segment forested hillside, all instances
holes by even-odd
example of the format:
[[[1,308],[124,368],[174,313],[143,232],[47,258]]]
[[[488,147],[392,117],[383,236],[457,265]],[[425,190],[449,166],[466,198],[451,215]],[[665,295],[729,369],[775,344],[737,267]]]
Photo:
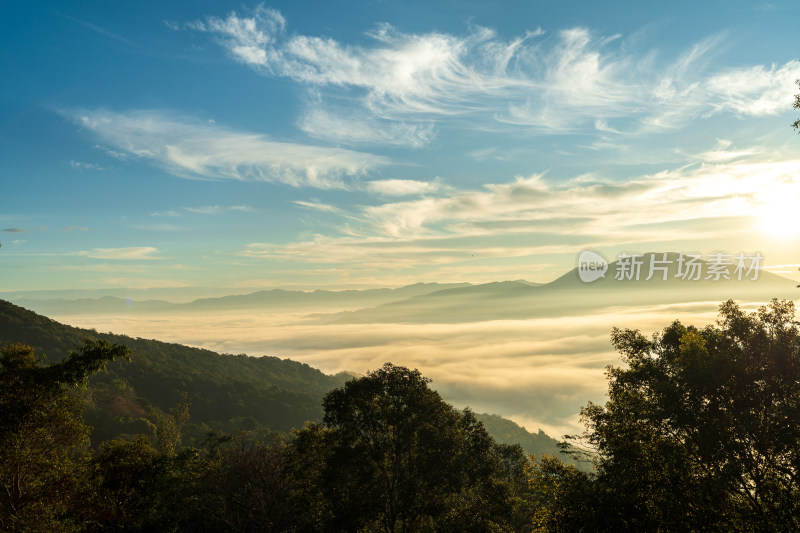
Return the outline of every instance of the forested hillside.
[[[210,351],[145,339],[81,329],[64,325],[4,301],[0,301],[0,340],[24,343],[33,347],[37,354],[46,354],[48,362],[62,361],[68,351],[90,337],[128,346],[132,353],[131,361],[116,361],[108,365],[107,370],[91,377],[87,395],[86,420],[94,427],[93,440],[104,440],[127,434],[152,433],[163,415],[189,404],[189,419],[184,431],[189,442],[201,441],[209,431],[226,432],[239,430],[288,432],[293,428],[301,428],[306,422],[320,420],[322,416],[321,400],[324,394],[350,378],[347,374],[329,376],[305,364],[269,356],[221,355]]]
[[[475,414],[476,418],[484,425],[487,431],[499,444],[519,444],[526,453],[535,455],[539,457],[545,455],[558,456],[567,463],[573,463],[573,458],[563,453],[558,441],[540,430],[536,433],[530,432],[512,421],[495,414]],[[588,463],[578,462],[577,466],[584,469],[589,467]]]
[[[95,374],[90,378],[86,398],[85,420],[93,427],[92,438],[94,443],[119,437],[131,437],[142,434],[154,437],[159,425],[188,406],[188,418],[183,429],[184,443],[197,445],[205,440],[210,432],[224,433],[247,431],[256,434],[276,433],[286,435],[310,422],[319,422],[323,417],[322,397],[351,378],[350,374],[327,375],[305,364],[272,356],[223,355],[207,350],[67,326],[0,299],[0,342],[19,342],[32,346],[37,354],[46,354],[48,363],[62,361],[69,351],[89,337],[127,346],[132,351],[131,361],[116,361],[109,364],[106,371]],[[541,432],[534,434],[508,420],[495,415],[477,415],[497,442],[520,445],[528,454],[559,454],[558,441]],[[571,458],[561,455],[568,463]]]

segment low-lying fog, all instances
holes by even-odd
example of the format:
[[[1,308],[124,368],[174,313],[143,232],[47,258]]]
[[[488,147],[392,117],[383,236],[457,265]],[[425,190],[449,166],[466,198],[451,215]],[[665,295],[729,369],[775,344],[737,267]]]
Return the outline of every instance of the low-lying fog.
[[[592,310],[590,314],[516,320],[495,320],[449,324],[438,323],[422,324],[386,323],[364,324],[331,324],[305,313],[265,313],[238,311],[176,314],[120,315],[64,315],[51,318],[76,326],[201,347],[224,353],[245,353],[256,356],[269,355],[301,361],[329,373],[344,371],[364,373],[387,362],[417,368],[434,381],[432,385],[447,400],[458,406],[470,406],[474,411],[500,414],[534,431],[540,428],[554,437],[582,430],[578,410],[589,401],[603,402],[606,389],[605,367],[622,363],[609,341],[612,326],[640,329],[648,335],[678,318],[685,324],[705,325],[715,322],[719,302],[696,302],[689,304],[626,307]],[[758,304],[745,304],[742,308],[753,309]]]

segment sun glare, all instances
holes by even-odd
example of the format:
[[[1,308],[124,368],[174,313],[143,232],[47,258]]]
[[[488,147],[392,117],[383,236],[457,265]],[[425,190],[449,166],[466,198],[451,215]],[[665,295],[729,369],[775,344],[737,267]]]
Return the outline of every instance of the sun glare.
[[[797,207],[800,203],[800,198],[797,192],[787,187],[782,187],[773,190],[766,194],[760,196],[761,201],[756,214],[759,231],[766,237],[777,240],[790,240],[800,237],[800,220],[797,213]]]

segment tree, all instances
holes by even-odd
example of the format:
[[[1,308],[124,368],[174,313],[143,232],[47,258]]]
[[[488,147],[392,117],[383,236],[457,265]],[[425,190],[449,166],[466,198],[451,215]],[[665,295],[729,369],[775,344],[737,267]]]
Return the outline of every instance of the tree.
[[[457,469],[450,468],[457,453],[459,414],[428,387],[429,379],[423,378],[419,372],[388,364],[364,378],[350,381],[342,388],[333,391],[324,398],[325,425],[335,430],[338,438],[331,464],[334,483],[342,482],[339,490],[332,491],[338,522],[345,528],[377,522],[384,531],[394,531],[399,526],[404,531],[420,526],[425,518],[443,513],[445,495],[457,491]]]
[[[73,513],[80,518],[84,531],[143,531],[209,531],[198,526],[209,524],[204,516],[198,514],[197,502],[201,493],[199,480],[209,469],[209,460],[194,449],[188,448],[176,453],[154,447],[145,435],[132,440],[115,440],[102,442],[97,450],[93,450],[85,464],[86,481],[77,493],[78,499],[72,506]]]
[[[10,343],[0,350],[0,528],[4,531],[64,531],[74,527],[66,515],[71,491],[77,480],[76,451],[88,442],[88,428],[82,421],[82,401],[80,393],[86,384],[87,377],[117,358],[129,358],[127,347],[87,339],[77,352],[71,352],[63,362],[43,366],[30,346]]]
[[[293,517],[298,532],[309,532],[326,531],[333,529],[327,526],[334,523],[334,514],[331,500],[326,493],[331,489],[327,473],[331,464],[334,449],[338,444],[338,438],[335,432],[319,424],[313,423],[296,432],[287,452],[287,475],[292,481],[290,492],[290,502],[294,510]]]
[[[524,466],[523,472],[527,475],[528,486],[522,497],[528,521],[533,525],[534,531],[561,532],[596,531],[611,530],[603,521],[603,507],[599,500],[598,487],[591,476],[570,465],[565,465],[557,456],[545,456],[538,459],[534,458]]]
[[[152,525],[158,518],[158,501],[164,489],[162,481],[165,475],[166,458],[152,446],[146,437],[140,437],[133,441],[116,440],[103,442],[89,461],[90,476],[86,491],[81,498],[85,505],[81,505],[89,530],[105,531],[124,530],[141,530],[142,526]]]
[[[296,484],[294,501],[314,511],[315,524],[308,523],[303,530],[363,531],[382,531],[469,530],[484,531],[495,529],[511,513],[508,482],[504,478],[500,450],[470,411],[459,412],[442,400],[419,372],[387,363],[381,368],[330,392],[324,399],[325,416],[323,426],[313,425],[298,433],[293,444],[293,458],[290,462]]]
[[[186,530],[201,532],[237,531],[260,532],[296,531],[295,525],[290,522],[291,514],[289,499],[292,481],[287,475],[286,460],[286,445],[277,438],[269,441],[249,439],[244,433],[233,435],[211,435],[208,450],[204,458],[204,470],[198,481],[198,490],[195,513],[197,517],[196,522],[187,524]],[[304,514],[311,510],[303,509]]]
[[[611,341],[622,354],[628,368],[609,368],[609,401],[603,406],[590,404],[581,412],[588,425],[586,436],[600,454],[597,482],[606,509],[614,509],[614,530],[657,530],[781,531],[800,530],[800,332],[791,301],[776,301],[748,315],[732,301],[721,304],[718,324],[701,329],[675,322],[648,340],[638,331],[614,329]]]
[[[793,104],[793,108],[796,109],[800,109],[800,93],[799,93],[795,95],[795,100]],[[800,130],[800,119],[797,119],[792,125],[793,129]],[[796,83],[800,88],[800,79],[798,79],[797,81],[796,79]]]

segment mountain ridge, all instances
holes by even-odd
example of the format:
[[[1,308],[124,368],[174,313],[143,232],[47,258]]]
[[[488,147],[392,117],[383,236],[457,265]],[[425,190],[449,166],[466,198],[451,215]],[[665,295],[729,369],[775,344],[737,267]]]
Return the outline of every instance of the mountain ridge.
[[[152,312],[192,311],[277,308],[282,311],[301,309],[305,306],[312,305],[359,307],[382,304],[395,298],[402,299],[445,289],[471,286],[467,283],[425,283],[421,282],[397,288],[363,289],[350,289],[339,291],[319,289],[311,291],[287,290],[278,288],[261,290],[250,293],[200,298],[187,302],[173,302],[157,299],[135,300],[118,296],[106,295],[96,298],[51,298],[39,299],[22,297],[13,299],[13,303],[43,314],[144,313]]]
[[[709,279],[687,280],[676,278],[678,253],[668,253],[667,258],[673,261],[666,273],[666,281],[656,276],[647,280],[652,253],[662,259],[661,252],[653,253],[647,252],[642,263],[639,279],[619,279],[614,275],[620,261],[609,262],[606,277],[592,282],[581,281],[578,266],[548,283],[532,286],[517,282],[495,282],[433,292],[404,300],[395,301],[372,308],[315,315],[316,319],[333,324],[362,323],[454,323],[491,320],[522,319],[558,315],[567,316],[610,307],[704,301],[723,301],[728,299],[767,302],[773,298],[792,299],[797,296],[795,281],[763,270],[759,271],[757,280]],[[710,262],[701,260],[700,265],[706,270]]]
[[[163,300],[133,300],[112,296],[95,299],[52,299],[48,300],[18,299],[15,303],[47,315],[66,316],[83,314],[192,313],[256,310],[262,312],[296,312],[323,323],[337,324],[356,323],[449,323],[528,318],[556,315],[567,315],[610,307],[640,305],[644,303],[677,303],[683,301],[723,301],[729,299],[745,301],[768,301],[772,298],[792,298],[797,295],[795,282],[764,270],[757,270],[758,280],[736,279],[735,264],[729,266],[729,279],[706,279],[705,273],[697,280],[680,279],[677,271],[680,254],[673,252],[643,252],[638,279],[618,279],[619,260],[610,262],[605,277],[591,282],[581,281],[578,266],[547,283],[537,283],[524,280],[500,281],[479,284],[461,283],[417,283],[397,288],[299,291],[271,289],[249,293],[196,299],[190,302],[174,303]],[[660,261],[665,259],[670,263],[663,273],[655,263],[654,276],[649,281],[651,260]],[[698,263],[704,273],[709,269],[710,261],[702,258]]]

